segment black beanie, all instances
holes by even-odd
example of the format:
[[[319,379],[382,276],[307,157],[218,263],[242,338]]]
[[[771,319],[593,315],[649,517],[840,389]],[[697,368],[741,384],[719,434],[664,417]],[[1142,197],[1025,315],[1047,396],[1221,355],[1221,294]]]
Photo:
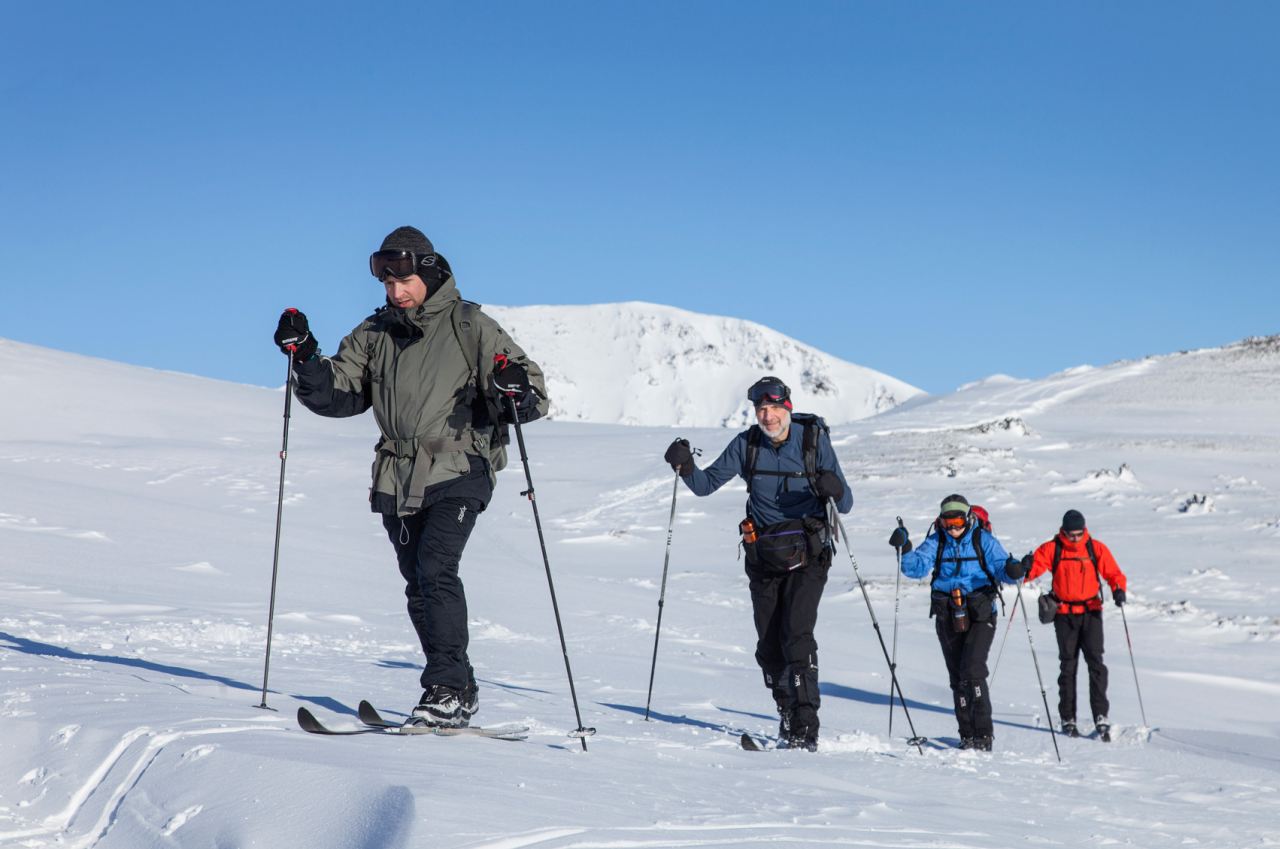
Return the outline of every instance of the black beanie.
[[[419,229],[409,226],[403,226],[395,229],[383,239],[380,250],[400,250],[412,252],[420,257],[430,255],[435,253],[434,247],[426,236]]]
[[[1083,531],[1087,528],[1084,516],[1078,511],[1073,509],[1068,511],[1063,515],[1062,522],[1062,530],[1067,532],[1078,531]]]

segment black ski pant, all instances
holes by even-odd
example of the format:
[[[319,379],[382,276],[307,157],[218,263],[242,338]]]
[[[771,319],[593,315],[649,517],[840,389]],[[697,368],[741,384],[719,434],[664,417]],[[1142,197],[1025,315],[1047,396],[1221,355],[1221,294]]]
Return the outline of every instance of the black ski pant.
[[[803,567],[789,572],[779,572],[748,567],[747,572],[758,640],[755,656],[779,709],[788,717],[793,731],[816,734],[819,726],[818,713],[820,702],[818,675],[817,643],[814,634],[819,604],[831,564],[831,552],[827,550]]]
[[[419,512],[406,517],[384,516],[383,523],[394,546],[400,571],[405,581],[408,612],[426,657],[426,663],[420,680],[424,689],[439,683],[462,691],[475,678],[467,656],[468,645],[467,608],[463,584],[459,575],[460,558],[478,515],[485,505],[481,500],[465,497],[448,497],[437,501]]]
[[[960,633],[954,632],[951,615],[942,614],[936,617],[935,627],[949,676],[949,681],[953,696],[955,713],[961,738],[993,737],[992,707],[987,685],[988,670],[987,660],[996,632],[996,618],[994,614],[982,621],[971,621],[967,631]]]
[[[1102,610],[1092,610],[1082,613],[1058,614],[1053,621],[1059,649],[1060,673],[1058,680],[1060,717],[1065,721],[1076,719],[1076,704],[1077,674],[1079,656],[1083,653],[1088,669],[1090,707],[1094,718],[1109,716],[1109,702],[1107,697],[1108,671],[1103,661],[1104,645]]]

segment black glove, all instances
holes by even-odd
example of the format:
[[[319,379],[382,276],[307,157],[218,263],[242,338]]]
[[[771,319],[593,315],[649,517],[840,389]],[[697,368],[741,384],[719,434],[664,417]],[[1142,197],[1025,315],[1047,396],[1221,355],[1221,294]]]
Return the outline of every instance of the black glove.
[[[505,357],[500,355],[495,358],[492,383],[499,395],[514,399],[517,419],[523,424],[537,417],[531,414],[536,409],[537,397],[529,380],[527,368],[519,363],[510,361]],[[504,417],[509,421],[511,416],[511,405],[505,399],[501,399],[501,407]]]
[[[912,544],[909,538],[909,534],[905,527],[900,526],[893,531],[888,543],[893,547],[900,549],[902,554],[908,554],[912,549]]]
[[[671,465],[673,470],[679,473],[681,477],[686,477],[694,471],[695,467],[689,441],[685,439],[677,439],[669,446],[664,455],[664,460]]]
[[[845,491],[843,483],[835,472],[828,470],[823,470],[818,472],[813,488],[818,498],[824,501],[830,498],[838,501],[843,495]]]
[[[1034,553],[1029,552],[1022,557],[1021,564],[1024,575],[1030,572],[1034,562]]]
[[[310,331],[306,315],[295,308],[288,308],[282,313],[273,340],[285,355],[292,356],[294,364],[308,361],[319,351],[318,345]]]
[[[1125,602],[1126,598],[1125,590],[1121,588],[1117,588],[1112,591],[1113,600],[1116,606],[1123,606]]]
[[[1015,581],[1021,579],[1027,572],[1027,567],[1025,559],[1021,561],[1013,557],[1009,557],[1006,562],[1005,566],[1005,570],[1008,577]]]

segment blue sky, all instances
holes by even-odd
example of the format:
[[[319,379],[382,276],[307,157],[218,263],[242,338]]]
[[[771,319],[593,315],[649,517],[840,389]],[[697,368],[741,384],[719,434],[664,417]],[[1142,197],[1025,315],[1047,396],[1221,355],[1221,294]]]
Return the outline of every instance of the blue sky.
[[[1218,344],[1280,330],[1274,299],[1280,276],[1280,67],[1274,57],[1280,5],[1260,2],[903,3],[610,2],[192,4],[79,2],[6,4],[0,48],[0,337],[263,386],[283,383],[283,362],[269,340],[282,307],[304,308],[325,351],[382,300],[365,260],[386,232],[406,222],[423,228],[452,263],[465,298],[511,305],[644,300],[756,320],[832,353],[939,393],[997,371],[1031,378],[1075,365]]]

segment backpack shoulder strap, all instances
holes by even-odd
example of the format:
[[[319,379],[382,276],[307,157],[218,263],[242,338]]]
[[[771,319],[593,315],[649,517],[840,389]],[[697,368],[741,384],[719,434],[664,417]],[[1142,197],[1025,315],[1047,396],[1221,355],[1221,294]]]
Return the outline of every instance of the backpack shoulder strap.
[[[1103,596],[1102,581],[1098,564],[1098,558],[1094,546],[1092,537],[1086,543],[1086,549],[1091,562],[1095,570],[1095,574],[1098,585],[1098,594],[1101,599]]]
[[[1061,561],[1063,550],[1063,544],[1060,538],[1055,535],[1054,542],[1054,551],[1051,568],[1051,571],[1056,574],[1056,570]]]
[[[752,425],[748,432],[746,454],[743,471],[743,476],[746,482],[747,491],[750,496],[757,462],[761,438],[761,432],[758,425]]]

